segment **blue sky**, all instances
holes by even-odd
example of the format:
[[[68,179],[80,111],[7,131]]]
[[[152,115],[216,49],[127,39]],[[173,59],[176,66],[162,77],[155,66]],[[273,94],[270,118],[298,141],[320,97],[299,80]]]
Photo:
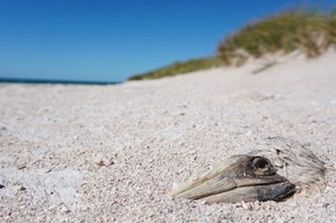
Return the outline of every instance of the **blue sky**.
[[[0,77],[94,81],[123,81],[130,75],[144,72],[177,61],[206,56],[213,55],[219,42],[228,34],[236,30],[247,22],[308,1],[283,0],[207,0],[200,1],[194,0],[171,0],[167,1],[151,0],[112,0],[108,1],[66,0],[0,0]],[[327,7],[335,4],[335,0],[309,1],[309,2]]]

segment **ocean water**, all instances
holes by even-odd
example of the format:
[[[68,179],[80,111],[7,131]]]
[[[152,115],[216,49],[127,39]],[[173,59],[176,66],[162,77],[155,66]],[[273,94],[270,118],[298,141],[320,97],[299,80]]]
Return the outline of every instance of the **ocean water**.
[[[69,84],[74,85],[72,84],[85,85],[114,85],[122,83],[123,82],[118,82],[98,81],[87,81],[67,80],[59,80],[39,79],[33,79],[15,78],[0,78],[0,83],[10,83],[37,84]]]

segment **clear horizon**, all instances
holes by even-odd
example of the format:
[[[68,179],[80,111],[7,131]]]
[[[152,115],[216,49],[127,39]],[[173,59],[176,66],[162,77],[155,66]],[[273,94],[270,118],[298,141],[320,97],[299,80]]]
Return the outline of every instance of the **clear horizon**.
[[[214,55],[217,45],[227,35],[235,31],[248,22],[300,5],[306,4],[328,9],[336,5],[334,0],[315,1],[289,0],[237,1],[179,1],[173,0],[168,2],[150,1],[67,1],[63,0],[55,1],[45,1],[39,0],[27,1],[9,0],[0,2],[0,78],[12,78],[58,80],[97,81],[117,82],[125,80],[131,75],[137,74],[179,61]]]

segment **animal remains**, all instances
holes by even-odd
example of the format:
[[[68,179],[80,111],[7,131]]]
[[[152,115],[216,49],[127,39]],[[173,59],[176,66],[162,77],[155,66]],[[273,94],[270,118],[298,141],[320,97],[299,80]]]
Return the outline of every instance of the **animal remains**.
[[[247,202],[254,201],[263,201],[272,200],[279,201],[287,199],[296,193],[304,195],[308,195],[322,190],[325,184],[324,180],[325,170],[324,163],[317,158],[307,147],[307,145],[302,145],[296,140],[279,137],[269,137],[261,144],[254,147],[251,152],[243,155],[236,155],[228,158],[207,173],[195,179],[190,180],[174,189],[169,195],[177,198],[200,199],[210,202],[229,202],[233,203],[243,201]]]

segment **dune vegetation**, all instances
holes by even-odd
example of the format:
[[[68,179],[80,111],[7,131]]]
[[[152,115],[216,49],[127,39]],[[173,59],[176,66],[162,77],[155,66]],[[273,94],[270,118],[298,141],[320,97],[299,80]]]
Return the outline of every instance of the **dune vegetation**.
[[[208,69],[213,67],[233,65],[236,66],[242,66],[250,57],[258,58],[264,55],[281,52],[286,54],[296,50],[300,51],[309,57],[317,57],[327,50],[331,46],[336,44],[336,12],[330,13],[308,10],[293,10],[280,13],[248,24],[236,32],[226,37],[218,46],[216,55],[212,57],[191,60],[183,62],[178,62],[156,70],[130,77],[129,80],[153,79],[187,73],[195,71]]]
[[[289,53],[295,50],[299,50],[304,53],[309,57],[314,57],[318,56],[325,51],[332,45],[336,43],[336,14],[331,13],[327,14],[319,12],[307,11],[292,11],[281,13],[277,15],[249,24],[236,33],[229,36],[218,46],[217,55],[226,65],[242,65],[251,56],[257,58],[265,54],[280,52]]]
[[[156,70],[137,75],[135,75],[129,78],[129,80],[136,80],[151,79],[155,79],[164,77],[169,76],[175,76],[175,75],[187,73],[199,70],[208,69],[213,67],[217,67],[223,65],[222,61],[219,58],[215,57],[211,57],[207,58],[204,58],[194,59],[183,62],[177,62],[168,66],[160,68]]]

